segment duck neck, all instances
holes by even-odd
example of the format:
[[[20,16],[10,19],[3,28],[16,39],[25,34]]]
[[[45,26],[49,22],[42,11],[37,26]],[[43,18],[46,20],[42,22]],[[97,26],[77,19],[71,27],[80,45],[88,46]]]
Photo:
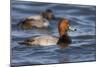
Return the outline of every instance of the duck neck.
[[[70,42],[71,44],[71,40],[67,33],[64,34],[59,37],[58,44],[65,43],[69,44]]]
[[[66,42],[68,37],[68,36],[67,32],[66,34],[61,35],[59,39],[63,42]]]

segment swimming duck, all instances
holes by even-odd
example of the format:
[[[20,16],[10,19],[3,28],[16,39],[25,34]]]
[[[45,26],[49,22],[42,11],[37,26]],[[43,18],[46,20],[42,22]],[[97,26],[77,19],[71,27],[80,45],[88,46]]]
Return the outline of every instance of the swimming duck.
[[[67,32],[70,28],[69,25],[70,27],[69,21],[67,19],[63,18],[61,18],[58,24],[58,29],[60,37],[59,35],[59,37],[51,35],[41,35],[32,37],[18,43],[21,44],[34,45],[44,46],[57,45],[55,44],[67,43],[67,44],[71,43],[71,41],[70,37],[69,37]]]
[[[41,13],[39,14],[41,15],[35,15],[27,17],[25,20],[20,23],[18,23],[18,27],[19,26],[23,29],[30,29],[34,27],[39,28],[48,27],[49,25],[49,21],[55,18],[53,13],[52,10],[48,9],[47,10]]]

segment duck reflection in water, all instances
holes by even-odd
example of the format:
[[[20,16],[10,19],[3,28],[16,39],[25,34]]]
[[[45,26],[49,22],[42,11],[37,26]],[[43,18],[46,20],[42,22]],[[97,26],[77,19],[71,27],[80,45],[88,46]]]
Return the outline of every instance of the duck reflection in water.
[[[69,62],[69,56],[65,53],[68,53],[62,50],[61,49],[58,56],[59,56],[58,62],[61,63],[65,63]]]

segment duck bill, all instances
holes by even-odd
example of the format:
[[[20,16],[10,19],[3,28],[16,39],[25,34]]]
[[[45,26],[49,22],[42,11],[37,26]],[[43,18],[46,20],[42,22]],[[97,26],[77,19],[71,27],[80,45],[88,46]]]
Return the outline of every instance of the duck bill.
[[[69,31],[76,31],[76,29],[70,26],[69,29]]]

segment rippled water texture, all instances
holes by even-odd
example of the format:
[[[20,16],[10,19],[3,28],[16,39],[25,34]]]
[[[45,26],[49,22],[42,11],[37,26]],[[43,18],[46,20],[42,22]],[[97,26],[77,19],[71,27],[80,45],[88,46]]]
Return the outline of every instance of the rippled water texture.
[[[65,4],[46,3],[34,2],[15,1],[14,1],[11,4],[11,28],[12,26],[11,37],[12,37],[11,40],[11,64],[16,66],[17,65],[29,65],[46,64],[64,63],[76,62],[91,61],[95,61],[96,55],[96,36],[95,32],[96,14],[96,6],[81,5]],[[75,32],[69,31],[68,33],[72,40],[72,42],[69,46],[68,48],[61,49],[57,46],[39,47],[31,47],[23,45],[19,45],[18,42],[19,41],[24,39],[25,38],[30,37],[35,35],[46,34],[50,34],[55,36],[59,36],[57,28],[57,20],[51,21],[51,25],[49,29],[34,29],[34,28],[31,30],[22,30],[17,28],[16,24],[23,20],[28,16],[34,15],[46,10],[47,9],[52,9],[56,17],[64,17],[68,19],[69,20],[72,27],[77,29],[77,31],[73,31]]]

